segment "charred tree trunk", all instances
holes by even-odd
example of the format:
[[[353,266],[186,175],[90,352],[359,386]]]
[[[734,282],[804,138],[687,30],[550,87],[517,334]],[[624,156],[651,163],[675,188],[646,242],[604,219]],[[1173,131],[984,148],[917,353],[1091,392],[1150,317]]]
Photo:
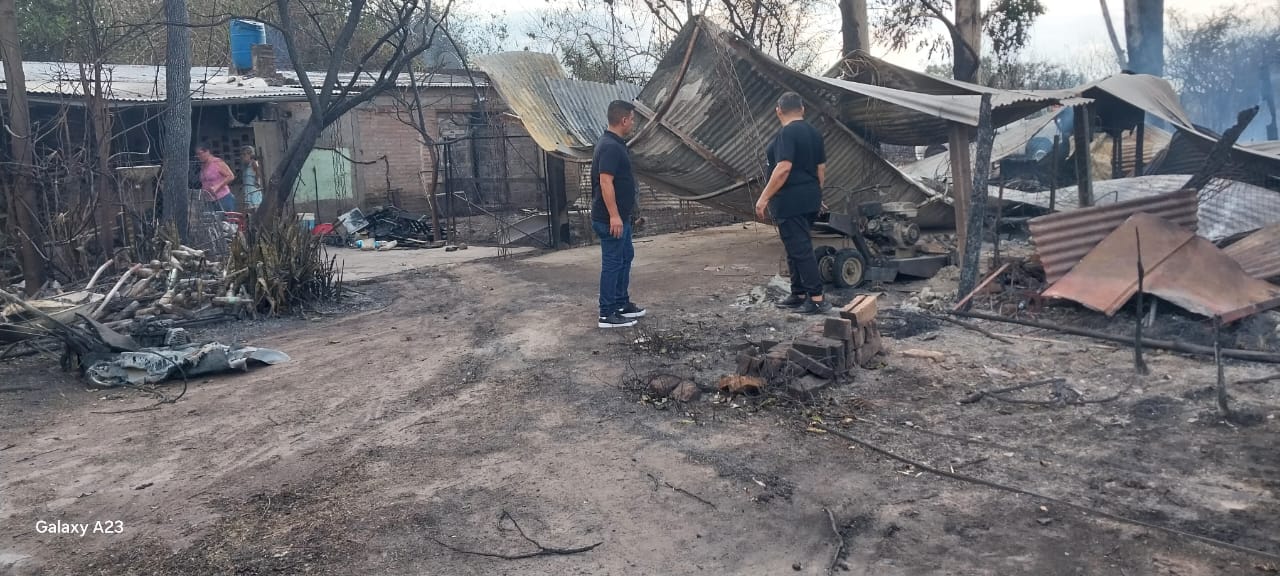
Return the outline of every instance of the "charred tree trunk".
[[[13,217],[16,221],[19,234],[19,248],[26,293],[32,295],[39,291],[45,281],[44,263],[39,254],[38,246],[44,237],[36,221],[35,213],[38,208],[38,200],[32,179],[34,172],[34,160],[31,138],[30,122],[22,55],[17,32],[16,0],[0,0],[0,60],[2,60],[6,79],[9,110],[7,131],[10,137],[11,160],[15,165],[14,169],[8,171],[12,176],[12,191],[15,197]]]
[[[186,25],[188,21],[188,12],[185,0],[164,0],[165,19],[170,23],[167,27],[166,66],[166,101],[161,128],[162,163],[163,167],[161,186],[162,220],[165,224],[174,226],[183,242],[188,239],[188,196],[192,123],[191,118],[190,83],[191,53],[190,30]]]
[[[955,7],[955,28],[953,34],[953,49],[954,53],[953,78],[965,82],[978,83],[979,78],[981,46],[981,12],[978,0],[956,0]]]
[[[112,120],[104,95],[106,88],[104,84],[102,64],[94,63],[88,71],[89,76],[85,79],[86,107],[90,116],[91,135],[90,140],[94,168],[91,172],[95,223],[97,230],[97,240],[101,258],[112,258],[115,245],[114,240],[115,216],[118,212],[119,202],[113,197],[109,164],[111,145]]]
[[[981,259],[981,251],[988,196],[988,178],[991,168],[991,157],[994,139],[994,129],[991,117],[991,94],[984,94],[981,99],[975,164],[969,206],[968,221],[963,224],[957,222],[957,227],[963,225],[967,227],[964,238],[958,294],[968,294],[973,292],[977,283]]]
[[[1164,67],[1164,23],[1163,19],[1164,9],[1164,0],[1125,0],[1125,28],[1129,70],[1134,73],[1162,76]]]
[[[870,46],[870,29],[868,25],[868,11],[867,0],[839,0],[839,6],[841,14],[842,48],[842,54],[847,55],[856,50],[860,50],[864,52],[869,52]]]

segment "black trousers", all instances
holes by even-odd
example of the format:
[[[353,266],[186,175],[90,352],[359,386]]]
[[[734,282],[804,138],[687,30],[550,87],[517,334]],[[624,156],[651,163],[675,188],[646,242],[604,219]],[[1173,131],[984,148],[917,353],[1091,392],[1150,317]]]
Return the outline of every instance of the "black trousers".
[[[822,280],[820,276],[810,234],[811,228],[817,217],[815,212],[775,220],[786,252],[791,279],[791,293],[797,295],[822,296],[823,292]]]

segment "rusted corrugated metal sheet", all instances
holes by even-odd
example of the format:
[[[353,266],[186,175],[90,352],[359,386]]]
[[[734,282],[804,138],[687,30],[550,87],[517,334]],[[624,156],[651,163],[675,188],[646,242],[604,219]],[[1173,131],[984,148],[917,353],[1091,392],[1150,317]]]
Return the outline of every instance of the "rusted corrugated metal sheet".
[[[1147,213],[1165,219],[1194,233],[1197,226],[1197,192],[1187,190],[1107,205],[1047,215],[1029,221],[1032,238],[1050,284],[1057,282],[1104,239],[1135,213]]]
[[[504,53],[478,56],[473,61],[490,78],[490,82],[501,95],[508,106],[520,117],[525,128],[542,149],[572,159],[589,159],[594,140],[584,140],[572,133],[563,116],[559,114],[548,80],[565,80],[564,72],[558,60],[553,55],[530,52],[508,52]]]
[[[1110,234],[1068,273],[1044,292],[1045,297],[1069,299],[1111,316],[1138,292],[1139,243],[1144,274],[1142,291],[1159,297],[1192,312],[1231,322],[1280,304],[1280,288],[1247,275],[1241,266],[1207,240],[1177,225],[1150,214],[1140,213],[1132,216]]]
[[[1255,278],[1264,279],[1280,278],[1280,223],[1257,231],[1245,238],[1225,248],[1224,252],[1242,266],[1246,273]]]

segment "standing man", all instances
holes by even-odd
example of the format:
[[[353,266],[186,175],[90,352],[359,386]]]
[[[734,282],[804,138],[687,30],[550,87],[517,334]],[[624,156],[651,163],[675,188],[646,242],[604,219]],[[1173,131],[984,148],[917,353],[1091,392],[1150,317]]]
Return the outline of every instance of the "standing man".
[[[608,128],[595,146],[591,170],[593,202],[592,207],[592,226],[601,243],[602,263],[599,298],[598,328],[632,327],[647,312],[630,301],[629,282],[634,252],[632,240],[632,217],[637,200],[637,188],[625,139],[634,126],[634,105],[628,101],[615,100],[609,104],[607,112]]]
[[[791,295],[778,303],[778,307],[789,308],[803,314],[820,314],[830,310],[831,306],[823,297],[822,282],[809,233],[822,205],[821,191],[825,176],[825,149],[822,135],[804,119],[804,108],[802,98],[794,92],[786,92],[779,98],[775,112],[783,127],[766,150],[771,176],[755,207],[758,218],[765,219],[767,210],[778,229],[785,248],[791,279]]]

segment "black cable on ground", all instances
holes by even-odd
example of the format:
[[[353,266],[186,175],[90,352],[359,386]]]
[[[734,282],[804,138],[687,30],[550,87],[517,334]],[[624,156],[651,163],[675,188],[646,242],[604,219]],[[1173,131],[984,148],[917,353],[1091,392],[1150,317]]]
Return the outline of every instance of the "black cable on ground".
[[[821,423],[812,423],[814,427],[856,444],[863,448],[930,473],[948,478],[982,486],[997,490],[1031,497],[1079,511],[1119,522],[1159,531],[1194,540],[1217,547],[1261,557],[1280,562],[1280,555],[1237,545],[1209,537],[1195,534],[1126,517],[1041,494],[991,481],[939,469],[896,454]]]

